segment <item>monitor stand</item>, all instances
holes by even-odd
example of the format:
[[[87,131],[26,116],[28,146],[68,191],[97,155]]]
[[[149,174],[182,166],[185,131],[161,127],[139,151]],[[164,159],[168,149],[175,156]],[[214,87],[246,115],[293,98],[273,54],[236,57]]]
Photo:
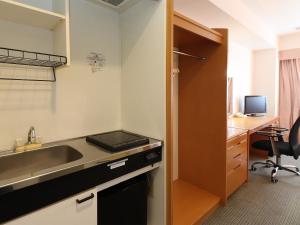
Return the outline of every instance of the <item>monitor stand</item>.
[[[262,117],[266,115],[264,114],[258,114],[255,113],[251,114],[247,114],[247,116],[252,117]]]

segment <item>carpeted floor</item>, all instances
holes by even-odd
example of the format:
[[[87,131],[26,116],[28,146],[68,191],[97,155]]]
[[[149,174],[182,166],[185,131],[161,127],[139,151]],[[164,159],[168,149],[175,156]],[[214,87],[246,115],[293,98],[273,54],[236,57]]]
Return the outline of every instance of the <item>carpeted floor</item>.
[[[203,225],[300,225],[300,177],[284,171],[279,171],[277,175],[278,183],[274,184],[270,181],[271,168],[261,168],[256,171],[249,174],[249,182],[244,185],[233,194],[230,198],[227,205],[216,210],[208,219]],[[282,164],[288,164],[297,165],[300,169],[300,159],[297,161],[290,157],[282,157]]]

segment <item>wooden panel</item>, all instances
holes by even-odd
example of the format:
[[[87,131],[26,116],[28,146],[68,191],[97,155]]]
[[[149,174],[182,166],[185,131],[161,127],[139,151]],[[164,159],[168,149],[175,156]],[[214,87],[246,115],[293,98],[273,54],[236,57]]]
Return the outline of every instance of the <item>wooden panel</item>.
[[[222,43],[223,37],[221,36],[223,35],[218,32],[214,30],[204,26],[193,20],[177,12],[174,12],[174,25],[183,29],[191,32],[195,34],[199,37],[203,37],[217,43]]]
[[[176,180],[173,185],[174,186],[173,199],[174,203],[173,220],[174,221],[172,225],[194,225],[198,224],[204,220],[209,215],[219,206],[220,198],[210,193],[184,181],[180,180]]]
[[[226,92],[227,48],[227,30],[218,30],[223,36],[224,40],[222,45],[215,44],[214,42],[206,42],[205,45],[199,45],[192,43],[188,46],[191,51],[198,45],[201,50],[202,54],[207,57],[207,61],[200,61],[188,57],[180,56],[179,62],[180,66],[179,83],[179,178],[198,186],[220,197],[224,202],[226,198],[226,134],[227,128],[226,123],[227,119],[226,106]],[[177,35],[174,30],[174,35]]]
[[[236,167],[230,171],[229,172],[227,176],[227,195],[229,195],[233,193],[236,190],[246,181],[248,169],[247,171],[247,162],[248,161],[244,160],[239,164]]]

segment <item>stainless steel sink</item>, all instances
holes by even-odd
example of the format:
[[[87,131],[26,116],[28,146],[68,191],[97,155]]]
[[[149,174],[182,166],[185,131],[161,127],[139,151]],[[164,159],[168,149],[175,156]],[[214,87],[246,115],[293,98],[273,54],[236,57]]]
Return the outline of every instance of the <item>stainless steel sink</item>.
[[[41,170],[50,168],[72,162],[79,159],[84,156],[79,152],[73,148],[67,145],[63,145],[61,146],[57,146],[31,151],[4,156],[0,158],[0,180],[10,179],[30,174],[32,174]]]

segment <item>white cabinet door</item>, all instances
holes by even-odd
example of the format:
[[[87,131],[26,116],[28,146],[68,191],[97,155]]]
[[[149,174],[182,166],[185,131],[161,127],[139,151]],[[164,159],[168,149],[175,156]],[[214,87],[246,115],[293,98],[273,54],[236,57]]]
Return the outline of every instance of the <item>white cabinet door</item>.
[[[4,225],[97,225],[97,192],[96,188],[94,188],[67,199],[44,208],[24,216],[11,221]],[[94,196],[94,197],[79,204],[76,200],[80,200]]]

